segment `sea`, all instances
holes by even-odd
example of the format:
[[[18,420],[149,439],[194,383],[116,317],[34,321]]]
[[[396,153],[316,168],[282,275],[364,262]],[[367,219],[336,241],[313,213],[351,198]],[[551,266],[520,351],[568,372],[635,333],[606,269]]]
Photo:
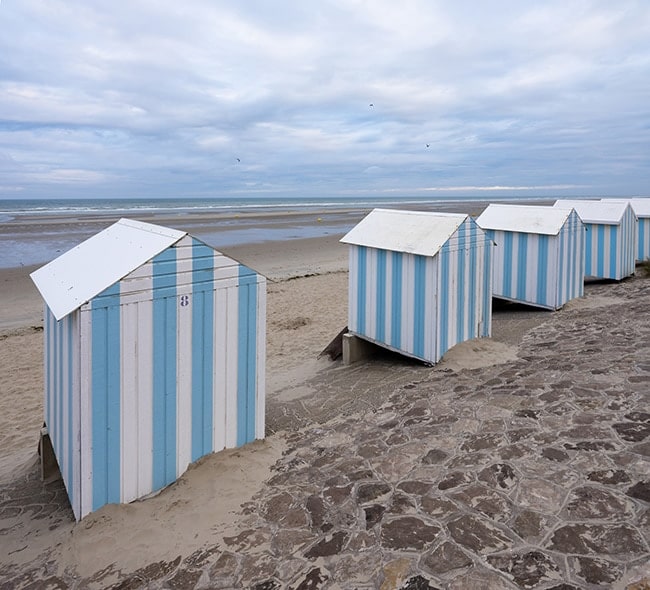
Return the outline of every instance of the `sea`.
[[[187,231],[216,248],[223,248],[242,244],[325,236],[329,234],[344,234],[358,222],[365,212],[375,207],[424,209],[447,208],[451,205],[468,205],[473,202],[485,202],[474,197],[465,196],[443,199],[404,196],[372,197],[344,196],[329,198],[265,197],[218,198],[106,199],[0,199],[0,268],[40,265],[48,262],[121,217],[142,218],[156,223],[156,218],[173,218],[176,223],[175,228]],[[539,200],[541,197],[525,197],[517,196],[507,200]],[[203,216],[198,214],[209,214],[210,222],[206,223]]]

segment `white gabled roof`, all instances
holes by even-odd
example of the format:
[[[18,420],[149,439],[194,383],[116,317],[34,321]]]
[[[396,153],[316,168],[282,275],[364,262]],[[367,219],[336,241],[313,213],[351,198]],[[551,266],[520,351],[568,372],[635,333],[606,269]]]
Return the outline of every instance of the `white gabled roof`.
[[[374,209],[341,239],[342,243],[426,256],[434,256],[466,219],[468,215],[458,214],[382,209]]]
[[[483,229],[549,235],[558,235],[571,213],[571,209],[563,209],[544,206],[537,206],[502,204],[490,204],[475,221]]]
[[[616,225],[620,223],[624,216],[626,208],[629,206],[627,202],[603,201],[595,200],[566,200],[564,199],[555,201],[553,207],[560,208],[574,208],[584,223],[588,223]]]
[[[637,197],[639,198],[619,199],[601,199],[602,202],[624,202],[629,203],[637,217],[646,218],[650,217],[650,198],[645,198]]]
[[[184,232],[152,224],[126,219],[122,219],[86,240],[34,272],[30,275],[54,316],[59,320],[67,315],[185,236]]]

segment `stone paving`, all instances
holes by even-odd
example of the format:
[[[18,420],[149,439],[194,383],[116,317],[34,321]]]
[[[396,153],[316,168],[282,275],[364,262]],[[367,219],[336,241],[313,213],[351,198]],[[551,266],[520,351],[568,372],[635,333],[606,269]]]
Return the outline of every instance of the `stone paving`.
[[[506,364],[454,372],[411,365],[391,385],[392,393],[378,406],[286,435],[289,447],[254,500],[243,506],[239,532],[200,552],[127,573],[114,588],[249,588],[253,590],[364,589],[586,589],[605,588],[650,589],[650,280],[636,279],[617,284],[594,285],[588,297],[617,297],[618,304],[599,307],[579,307],[552,314],[522,338],[518,360]],[[83,588],[91,581],[62,576],[39,581],[24,572],[12,582],[26,588]],[[30,509],[8,489],[0,490],[1,510]],[[55,492],[43,492],[43,506],[62,500]],[[348,369],[348,374],[363,374],[363,364]],[[390,360],[374,361],[390,371]]]

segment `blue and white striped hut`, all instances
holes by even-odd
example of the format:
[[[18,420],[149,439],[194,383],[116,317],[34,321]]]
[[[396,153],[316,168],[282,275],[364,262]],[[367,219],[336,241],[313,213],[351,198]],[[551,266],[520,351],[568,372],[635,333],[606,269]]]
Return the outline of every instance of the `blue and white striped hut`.
[[[45,302],[45,422],[75,516],[78,520],[107,503],[127,503],[156,491],[175,481],[192,462],[209,453],[264,438],[264,402],[266,279],[184,232],[124,218],[31,274]]]
[[[617,201],[629,203],[637,218],[637,239],[635,256],[636,262],[641,262],[650,259],[650,198],[642,198],[623,199],[601,199],[605,202],[612,202]]]
[[[586,227],[585,264],[585,277],[600,278],[620,280],[635,273],[636,216],[628,203],[622,202],[591,200],[565,200],[555,201],[554,208],[573,208],[579,215]]]
[[[477,219],[477,223],[495,243],[493,270],[493,297],[554,310],[561,308],[569,300],[584,295],[584,281],[585,227],[574,209],[558,209],[550,207],[501,204],[490,204]]]
[[[466,340],[491,336],[491,258],[493,245],[469,215],[375,209],[340,240],[349,245],[349,293],[348,328],[350,333],[387,348],[429,363],[437,363],[453,345]]]

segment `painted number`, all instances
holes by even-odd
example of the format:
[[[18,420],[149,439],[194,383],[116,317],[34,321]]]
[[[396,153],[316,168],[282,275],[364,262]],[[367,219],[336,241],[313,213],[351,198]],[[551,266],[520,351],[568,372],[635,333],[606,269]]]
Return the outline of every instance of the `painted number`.
[[[187,295],[181,295],[180,298],[180,306],[184,307],[189,305],[189,296]]]

